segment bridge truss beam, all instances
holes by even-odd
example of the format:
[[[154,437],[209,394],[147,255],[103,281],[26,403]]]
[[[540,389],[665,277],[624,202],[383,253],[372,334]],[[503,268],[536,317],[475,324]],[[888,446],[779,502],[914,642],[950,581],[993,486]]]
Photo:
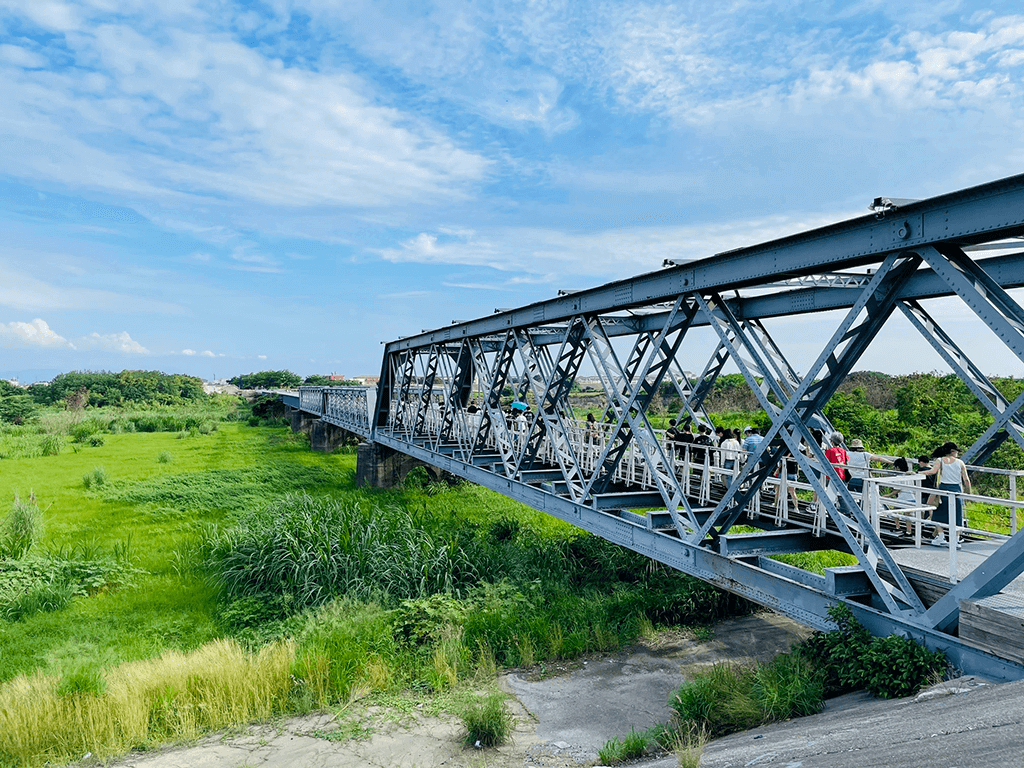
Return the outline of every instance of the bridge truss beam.
[[[1024,286],[1024,252],[1009,252],[974,261],[966,249],[1024,236],[1024,176],[1018,176],[825,227],[387,343],[368,439],[402,451],[819,628],[828,626],[827,607],[845,601],[873,632],[908,634],[944,651],[963,668],[1004,679],[1024,678],[1024,668],[962,643],[956,636],[960,600],[992,594],[1024,571],[1024,538],[1011,538],[977,571],[928,608],[860,505],[826,459],[811,430],[829,427],[821,410],[898,309],[959,375],[992,416],[992,425],[970,449],[972,458],[983,460],[1008,438],[1024,449],[1024,395],[1010,402],[924,308],[923,300],[956,296],[1019,360],[1024,361],[1024,312],[1007,290]],[[653,428],[648,414],[664,381],[679,398],[681,422],[708,422],[705,399],[728,364],[735,365],[772,423],[764,439],[739,473],[716,472],[705,455],[700,483],[691,484],[693,459],[680,456]],[[841,579],[823,579],[757,555],[759,544],[733,545],[730,531],[738,522],[772,528],[757,511],[778,468],[799,466],[822,509],[813,523],[771,540],[774,547],[815,540],[856,555],[867,594],[845,594],[834,587]],[[766,319],[837,310],[846,312],[809,370],[799,374],[766,326]],[[575,410],[573,384],[589,365],[603,390],[601,428],[588,427]],[[513,421],[501,408],[511,397],[531,405],[529,413]],[[711,331],[714,351],[706,360],[693,347]],[[700,375],[689,374],[683,360],[693,360]],[[777,518],[773,527],[793,527],[793,521]]]

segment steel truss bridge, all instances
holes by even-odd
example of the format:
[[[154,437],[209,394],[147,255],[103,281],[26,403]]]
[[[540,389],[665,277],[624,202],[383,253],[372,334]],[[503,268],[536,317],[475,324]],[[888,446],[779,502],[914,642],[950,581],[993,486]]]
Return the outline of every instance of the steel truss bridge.
[[[1024,310],[1007,291],[1024,285],[1024,180],[1022,175],[920,201],[876,199],[871,215],[687,263],[670,263],[654,272],[396,340],[386,345],[377,388],[306,388],[286,402],[305,412],[360,436],[378,451],[396,451],[488,488],[816,628],[829,629],[828,608],[844,601],[875,635],[902,634],[944,651],[955,666],[996,679],[1024,678],[1018,654],[1003,654],[964,639],[959,634],[962,604],[997,595],[1024,571],[1024,534],[991,537],[983,563],[938,596],[926,596],[895,558],[901,547],[921,547],[920,509],[888,509],[877,487],[895,480],[878,474],[856,495],[840,482],[811,429],[829,429],[822,409],[894,314],[902,314],[970,389],[991,416],[991,425],[963,455],[968,464],[981,468],[1006,439],[1024,448],[1024,394],[1009,402],[926,308],[927,300],[951,296],[1004,344],[1009,368],[1024,361]],[[772,423],[742,467],[727,470],[713,453],[702,457],[675,450],[652,425],[647,413],[664,382],[681,401],[681,423],[710,423],[704,402],[727,364],[736,366]],[[795,371],[764,321],[830,311],[843,314],[811,367]],[[859,564],[816,575],[770,558],[774,554],[821,549],[852,552]],[[570,393],[582,370],[600,381],[603,427],[589,430],[573,409]],[[515,400],[531,404],[524,423],[508,420],[509,387]],[[894,533],[900,521],[915,525],[911,541]],[[791,510],[788,484],[804,490]],[[754,526],[756,533],[733,531],[737,525]],[[1016,491],[1010,500],[1016,532]]]

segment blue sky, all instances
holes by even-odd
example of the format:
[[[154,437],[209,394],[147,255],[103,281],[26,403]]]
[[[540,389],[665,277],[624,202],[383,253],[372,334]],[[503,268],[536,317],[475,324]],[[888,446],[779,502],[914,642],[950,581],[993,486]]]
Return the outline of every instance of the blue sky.
[[[874,196],[921,198],[1024,171],[1024,19],[1017,3],[887,2],[474,3],[176,0],[0,0],[0,375],[45,370],[153,368],[213,378],[269,368],[354,375],[378,372],[382,341],[658,268],[664,260],[700,257],[865,213]],[[897,323],[859,366],[896,373],[942,368],[939,358]],[[935,315],[963,335],[990,372],[1021,375],[998,345],[975,336],[961,306],[937,301]],[[820,350],[816,324],[791,319],[777,324],[777,335],[800,366]]]

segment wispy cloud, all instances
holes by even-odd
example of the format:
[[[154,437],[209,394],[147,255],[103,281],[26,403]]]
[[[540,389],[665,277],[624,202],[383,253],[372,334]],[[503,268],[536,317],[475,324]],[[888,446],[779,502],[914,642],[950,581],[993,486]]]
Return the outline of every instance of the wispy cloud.
[[[169,314],[180,314],[184,311],[181,306],[152,298],[81,286],[60,285],[37,278],[20,269],[4,263],[3,251],[0,247],[0,305],[22,311],[35,311],[77,309],[100,309],[109,311]],[[39,262],[40,254],[18,254]]]
[[[600,278],[613,279],[660,268],[665,260],[704,258],[726,250],[815,228],[851,216],[851,211],[843,214],[804,216],[785,215],[724,223],[666,227],[644,227],[609,229],[579,233],[543,228],[499,228],[484,232],[467,231],[456,237],[424,232],[402,242],[398,246],[377,251],[384,260],[400,263],[442,264],[483,267],[511,273],[506,285],[543,284],[559,280],[572,280],[577,289]]]
[[[358,76],[293,65],[242,44],[223,32],[194,23],[165,26],[159,9],[132,8],[131,23],[99,6],[73,6],[53,2],[41,13],[37,3],[16,3],[13,14],[57,34],[42,53],[11,45],[0,73],[0,97],[5,103],[7,150],[0,159],[0,171],[13,175],[171,202],[200,195],[288,206],[325,205],[372,207],[425,195],[451,197],[486,175],[489,161],[460,147],[421,118],[376,103]],[[27,67],[49,49],[67,65],[43,74]]]

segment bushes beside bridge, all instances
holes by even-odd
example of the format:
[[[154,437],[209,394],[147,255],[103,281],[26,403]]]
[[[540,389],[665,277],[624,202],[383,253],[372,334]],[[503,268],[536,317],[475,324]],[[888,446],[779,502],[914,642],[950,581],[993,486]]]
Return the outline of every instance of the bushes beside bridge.
[[[839,603],[828,612],[837,627],[831,632],[817,632],[789,651],[764,664],[744,665],[722,662],[698,673],[678,690],[668,703],[675,715],[669,723],[610,740],[601,752],[602,763],[620,763],[656,750],[673,749],[681,756],[681,764],[697,766],[705,741],[775,722],[816,714],[822,709],[827,698],[855,690],[866,690],[884,699],[912,695],[928,684],[942,679],[948,663],[942,651],[931,651],[907,637],[873,637],[859,624],[848,607]]]
[[[556,534],[539,532],[510,515],[485,522],[453,517],[449,504],[370,504],[365,497],[326,499],[297,494],[243,514],[231,529],[207,538],[201,548],[201,565],[223,594],[224,615],[239,637],[268,640],[287,632],[296,613],[342,598],[378,605],[392,612],[395,636],[418,653],[443,642],[447,634],[460,627],[459,652],[476,665],[484,661],[507,666],[527,665],[617,647],[636,638],[645,624],[705,624],[752,608],[745,601],[593,536],[564,527]]]

